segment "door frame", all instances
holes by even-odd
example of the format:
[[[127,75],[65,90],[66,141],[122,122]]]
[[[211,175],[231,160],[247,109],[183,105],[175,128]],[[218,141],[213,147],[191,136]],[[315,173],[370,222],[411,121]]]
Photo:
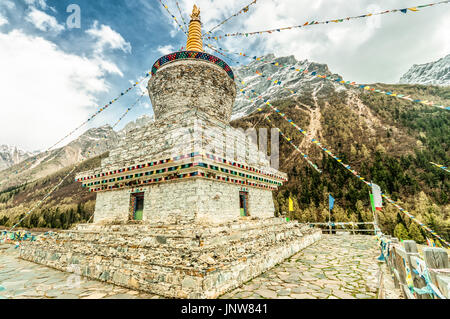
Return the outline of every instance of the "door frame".
[[[142,215],[142,219],[137,220],[136,217],[137,199],[138,197],[142,197],[143,205],[143,212],[144,210],[144,205],[145,193],[143,192],[134,192],[136,193],[131,193],[130,199],[129,214],[129,220],[134,221],[139,221],[143,220],[143,216]]]
[[[245,190],[240,190],[239,193],[239,205],[240,215],[241,217],[245,217],[250,216],[249,209],[249,192]],[[245,207],[241,208],[241,199],[243,196],[243,206]],[[243,212],[242,210],[243,209]]]

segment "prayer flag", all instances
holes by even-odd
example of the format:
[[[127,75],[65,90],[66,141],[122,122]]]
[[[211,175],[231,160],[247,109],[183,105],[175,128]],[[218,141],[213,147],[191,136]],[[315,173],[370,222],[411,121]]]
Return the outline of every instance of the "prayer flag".
[[[293,202],[290,196],[289,198],[289,210],[290,212],[294,211],[293,204]]]
[[[335,200],[329,193],[329,210],[332,210],[334,206],[334,202]]]
[[[373,194],[371,192],[370,194],[370,198],[372,210],[374,212],[376,210],[374,202]]]
[[[381,189],[376,183],[375,185],[372,181],[372,189],[373,199],[374,205],[376,210],[381,210],[382,208],[382,202]]]

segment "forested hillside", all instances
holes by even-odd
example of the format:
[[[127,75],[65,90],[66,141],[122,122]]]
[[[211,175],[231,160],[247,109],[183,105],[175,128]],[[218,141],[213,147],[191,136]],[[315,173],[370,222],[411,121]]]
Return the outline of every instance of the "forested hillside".
[[[69,166],[55,173],[31,183],[9,188],[10,189],[0,192],[0,226],[11,227],[20,219],[56,185],[65,177],[67,177],[58,189],[49,197],[47,201],[33,211],[20,225],[20,227],[33,228],[58,228],[67,229],[74,224],[88,221],[94,212],[95,200],[95,194],[89,192],[81,187],[80,183],[73,181],[76,173],[88,170],[99,166],[101,159],[105,157],[108,153],[102,155],[85,161],[78,165],[76,170],[68,176],[67,175],[73,168],[73,166]]]
[[[449,162],[450,117],[447,111],[382,95],[359,91],[325,92],[318,92],[271,102],[302,128],[310,133],[346,163],[366,178],[380,185],[382,190],[398,201],[420,220],[446,238],[450,238],[450,216],[449,195],[450,185],[447,172],[431,165],[430,161],[444,164]],[[332,214],[332,221],[372,221],[368,187],[307,139],[283,118],[273,113],[269,107],[264,106],[262,111],[233,122],[233,126],[246,128],[253,127],[269,127],[263,116],[269,115],[273,124],[289,137],[324,171],[320,174],[310,167],[298,152],[280,136],[280,169],[288,173],[289,181],[275,194],[277,213],[288,211],[288,196],[294,199],[295,217],[304,222],[323,222],[328,220],[328,193],[337,199]],[[396,235],[403,239],[412,238],[423,243],[425,234],[418,227],[389,203],[384,203],[385,207],[379,215],[381,226],[384,232]],[[397,92],[449,104],[450,98],[450,88],[410,85],[389,85],[391,89]],[[387,89],[384,84],[375,87]]]

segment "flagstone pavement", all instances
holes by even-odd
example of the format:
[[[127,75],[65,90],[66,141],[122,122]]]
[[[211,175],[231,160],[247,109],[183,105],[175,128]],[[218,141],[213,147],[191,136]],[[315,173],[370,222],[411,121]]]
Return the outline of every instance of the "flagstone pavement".
[[[364,299],[375,298],[379,270],[384,271],[385,276],[386,298],[400,298],[399,292],[394,289],[392,281],[384,264],[379,264],[376,259],[379,254],[377,243],[373,236],[355,235],[324,235],[320,241],[305,249],[258,277],[246,283],[241,287],[222,296],[221,298],[240,299]],[[161,297],[155,295],[143,293],[66,273],[19,259],[17,250],[10,246],[0,246],[0,299],[26,299],[30,298],[71,299],[152,299]]]

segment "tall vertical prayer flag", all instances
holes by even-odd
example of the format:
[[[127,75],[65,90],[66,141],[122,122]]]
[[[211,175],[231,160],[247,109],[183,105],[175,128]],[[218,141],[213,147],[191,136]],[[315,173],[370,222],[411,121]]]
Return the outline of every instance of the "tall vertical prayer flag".
[[[329,210],[332,210],[334,206],[335,199],[329,194]]]
[[[293,204],[293,202],[290,196],[289,198],[289,210],[290,212],[294,211]]]
[[[381,210],[383,205],[382,204],[382,200],[381,189],[376,183],[375,185],[372,181],[371,186],[372,184],[372,189],[373,199],[374,205],[376,210]]]
[[[374,212],[376,210],[374,202],[373,194],[371,192],[370,194],[370,198],[372,210]]]

